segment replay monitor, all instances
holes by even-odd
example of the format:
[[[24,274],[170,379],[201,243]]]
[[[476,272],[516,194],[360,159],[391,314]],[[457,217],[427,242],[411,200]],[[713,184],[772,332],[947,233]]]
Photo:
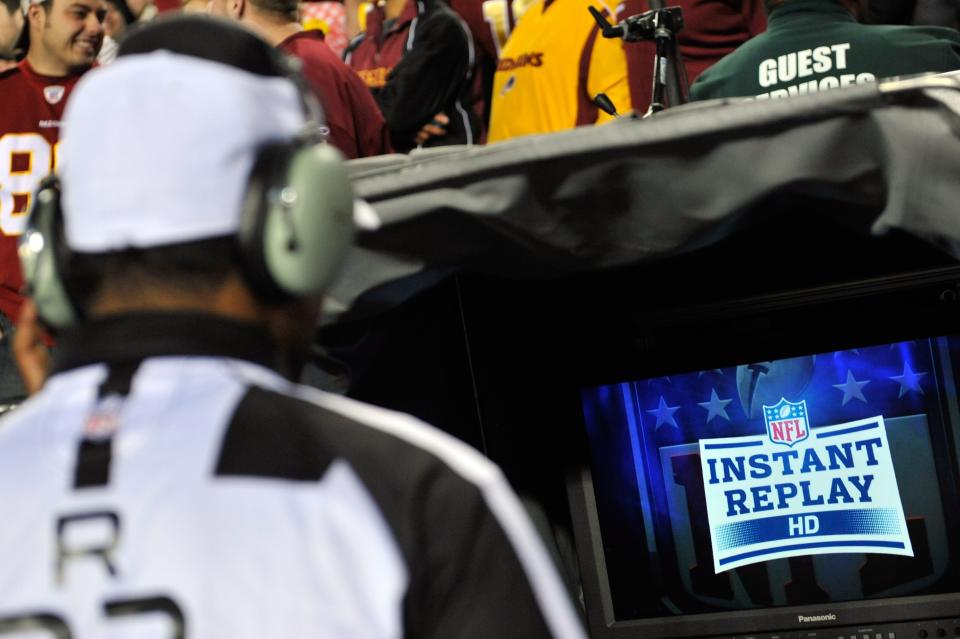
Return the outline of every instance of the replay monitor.
[[[960,424],[957,384],[960,362],[960,324],[949,284],[930,282],[918,288],[901,281],[887,289],[881,285],[769,300],[753,300],[719,310],[697,309],[639,327],[624,348],[636,358],[636,366],[598,367],[585,371],[576,388],[580,410],[574,425],[582,453],[571,483],[571,503],[590,626],[593,637],[787,637],[874,638],[960,636],[960,503],[958,499]]]

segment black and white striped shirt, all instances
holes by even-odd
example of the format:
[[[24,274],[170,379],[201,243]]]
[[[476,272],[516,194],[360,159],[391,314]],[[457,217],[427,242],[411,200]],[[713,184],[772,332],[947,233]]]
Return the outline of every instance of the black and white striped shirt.
[[[470,448],[412,418],[289,383],[269,366],[274,352],[255,329],[208,318],[142,316],[90,323],[61,343],[61,362],[42,392],[0,422],[0,637],[246,638],[289,637],[354,638],[583,637],[578,618],[533,527],[496,467]]]

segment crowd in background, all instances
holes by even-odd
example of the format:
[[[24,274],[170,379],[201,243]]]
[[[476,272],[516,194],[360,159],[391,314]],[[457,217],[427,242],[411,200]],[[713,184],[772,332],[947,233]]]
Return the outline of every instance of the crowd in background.
[[[604,0],[383,0],[373,3],[362,0],[325,1],[275,0],[97,0],[104,12],[97,64],[110,64],[126,31],[170,12],[200,12],[236,19],[302,62],[303,71],[324,107],[334,144],[350,159],[425,146],[488,142],[534,133],[552,132],[586,124],[602,123],[629,112],[644,113],[650,104],[655,45],[652,40],[632,43],[603,38],[586,8],[595,7],[613,22],[649,10],[648,0],[628,0],[617,4]],[[692,85],[705,70],[766,29],[764,0],[677,0],[684,13],[685,25],[677,34],[688,80]],[[865,23],[933,25],[957,28],[959,11],[956,0],[826,0],[844,7]],[[0,5],[0,68],[11,66],[28,52],[29,34],[24,21],[31,1],[5,0]],[[358,76],[376,100],[376,112],[354,76]],[[277,39],[280,30],[288,37],[301,31],[310,35]],[[596,99],[601,94],[610,99],[605,105]],[[324,42],[323,49],[305,42]],[[52,7],[52,0],[35,4]],[[380,130],[383,117],[388,130]]]
[[[520,136],[608,122],[630,112],[644,114],[651,105],[656,46],[652,39],[636,42],[605,38],[587,8],[593,8],[613,23],[649,10],[648,0],[627,0],[615,5],[607,0],[387,0],[373,4],[359,0],[304,2],[297,0],[0,0],[0,131],[0,331],[9,335],[23,299],[15,240],[23,231],[32,193],[56,167],[60,120],[74,85],[90,67],[112,64],[118,46],[132,31],[166,13],[200,12],[236,21],[290,56],[321,110],[327,139],[350,159],[442,145],[492,143]],[[786,97],[899,74],[960,69],[957,0],[714,0],[677,0],[686,21],[675,37],[693,99],[724,97]],[[13,402],[24,393],[7,352],[7,340],[0,342],[0,403]]]

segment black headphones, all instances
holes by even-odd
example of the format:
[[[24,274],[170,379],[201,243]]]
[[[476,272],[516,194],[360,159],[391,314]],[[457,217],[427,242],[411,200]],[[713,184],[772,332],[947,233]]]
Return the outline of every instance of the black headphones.
[[[313,96],[298,82],[310,122],[302,134],[291,140],[266,144],[258,150],[248,181],[237,237],[244,275],[256,295],[265,302],[277,302],[320,293],[330,284],[353,236],[353,193],[342,155],[331,145],[318,143],[319,126],[309,115],[317,113],[308,100]],[[24,278],[42,321],[53,329],[62,329],[74,324],[82,313],[68,292],[66,273],[71,253],[65,238],[60,185],[56,176],[49,177],[37,189],[26,231],[20,238],[18,250]],[[122,43],[119,55],[128,55],[160,49],[220,62],[260,75],[290,77],[291,69],[283,55],[244,29],[225,21],[204,16],[179,16],[161,20],[132,34]]]

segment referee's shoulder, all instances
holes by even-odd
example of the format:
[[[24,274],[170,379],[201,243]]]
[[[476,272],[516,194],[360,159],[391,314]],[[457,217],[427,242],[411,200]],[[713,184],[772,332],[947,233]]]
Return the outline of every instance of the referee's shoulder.
[[[387,477],[396,475],[411,479],[411,475],[447,472],[457,475],[468,483],[480,486],[503,480],[499,468],[470,446],[412,416],[303,386],[293,386],[283,389],[251,386],[239,403],[225,434],[219,469],[230,474],[264,474],[273,472],[288,478],[320,479],[331,462],[341,459],[357,469]]]

